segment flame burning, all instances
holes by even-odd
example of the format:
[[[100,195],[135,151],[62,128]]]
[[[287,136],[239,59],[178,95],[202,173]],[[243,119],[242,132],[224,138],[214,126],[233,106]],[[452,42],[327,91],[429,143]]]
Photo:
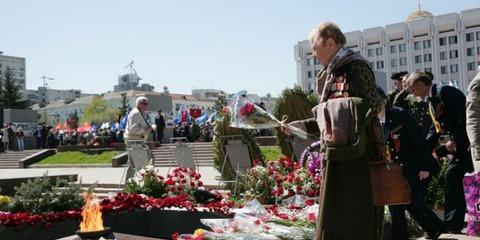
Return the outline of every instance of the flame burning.
[[[87,193],[87,194],[84,195],[85,204],[83,207],[82,212],[81,214],[83,219],[81,223],[80,224],[80,231],[84,232],[99,231],[104,230],[103,223],[101,208],[99,202],[94,199],[93,195]]]

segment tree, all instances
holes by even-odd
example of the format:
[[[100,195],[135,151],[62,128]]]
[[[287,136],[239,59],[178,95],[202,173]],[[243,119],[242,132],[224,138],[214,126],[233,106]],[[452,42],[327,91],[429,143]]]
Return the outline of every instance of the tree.
[[[226,96],[225,92],[221,91],[220,92],[218,95],[217,100],[216,99],[213,107],[214,111],[215,111],[219,113],[223,111],[223,107],[227,104],[226,97]]]
[[[127,97],[125,92],[121,93],[121,107],[119,107],[119,113],[120,111],[119,117],[120,115],[119,119],[125,115],[128,111],[128,110],[131,106],[129,105]]]
[[[115,108],[109,107],[103,97],[99,96],[94,96],[89,104],[85,105],[84,113],[81,119],[81,123],[89,122],[93,122],[99,124],[106,122],[111,122],[116,121],[119,114],[119,109]]]
[[[0,76],[0,109],[27,109],[30,105],[28,101],[24,100],[22,95],[20,91],[20,86],[16,85],[14,81],[15,77],[14,72],[7,68],[3,76],[4,77]],[[0,113],[0,123],[3,127],[3,110]]]
[[[19,91],[21,90],[19,85],[15,85],[15,76],[13,71],[8,68],[7,69],[4,74],[3,79],[3,84],[1,84],[0,93],[0,104],[3,109],[28,109],[29,105],[28,101],[23,99],[22,93]]]

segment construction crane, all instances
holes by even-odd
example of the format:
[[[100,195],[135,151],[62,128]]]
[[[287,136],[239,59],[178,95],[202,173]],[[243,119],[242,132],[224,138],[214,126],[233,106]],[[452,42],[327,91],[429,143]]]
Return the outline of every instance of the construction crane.
[[[47,75],[43,75],[41,78],[43,81],[43,95],[42,102],[45,103],[46,103],[46,99],[47,95],[46,84],[47,86],[46,80],[53,80],[56,78],[45,76]]]
[[[128,69],[129,69],[130,74],[133,74],[131,73],[135,72],[135,70],[133,66],[134,62],[132,59],[129,64],[128,64],[123,68]]]
[[[46,86],[46,80],[53,80],[56,78],[45,76],[47,75],[44,75],[41,77],[43,81],[43,85],[44,89]]]

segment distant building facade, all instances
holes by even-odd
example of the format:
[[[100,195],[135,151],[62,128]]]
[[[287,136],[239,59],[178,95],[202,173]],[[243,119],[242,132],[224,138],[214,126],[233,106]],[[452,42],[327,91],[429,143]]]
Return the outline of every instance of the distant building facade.
[[[63,100],[71,100],[82,97],[86,96],[95,95],[93,94],[86,94],[82,93],[80,89],[73,89],[63,90],[40,87],[36,90],[28,89],[26,90],[27,94],[27,98],[30,102],[34,103],[48,103]]]
[[[369,61],[373,71],[385,73],[387,90],[392,89],[394,84],[388,79],[392,74],[402,71],[409,71],[420,70],[429,71],[433,73],[438,84],[455,86],[465,92],[469,82],[475,75],[477,68],[480,64],[480,8],[475,8],[456,13],[452,13],[435,16],[428,12],[420,9],[410,14],[405,22],[390,24],[383,27],[376,27],[358,31],[346,32],[345,35],[347,40],[346,47],[350,48],[364,56]],[[294,54],[297,65],[297,82],[305,91],[316,90],[315,76],[321,68],[318,62],[313,57],[309,42],[305,39],[294,46]]]

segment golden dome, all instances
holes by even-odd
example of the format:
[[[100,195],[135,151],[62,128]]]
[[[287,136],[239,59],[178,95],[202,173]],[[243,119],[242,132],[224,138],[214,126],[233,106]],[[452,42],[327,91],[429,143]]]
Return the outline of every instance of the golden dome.
[[[428,18],[432,19],[433,18],[433,14],[427,11],[426,11],[419,9],[410,14],[407,18],[407,22],[408,22],[421,19],[424,18]]]

